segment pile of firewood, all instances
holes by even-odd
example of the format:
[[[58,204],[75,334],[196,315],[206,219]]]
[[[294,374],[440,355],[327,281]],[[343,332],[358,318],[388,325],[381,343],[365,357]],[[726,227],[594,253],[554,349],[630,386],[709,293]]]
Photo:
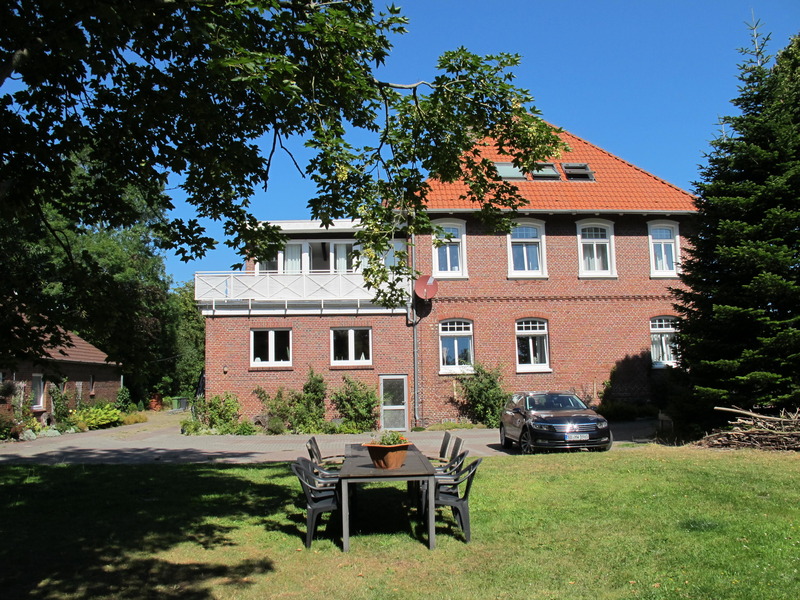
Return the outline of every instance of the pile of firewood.
[[[735,408],[714,407],[718,410],[736,413],[739,417],[734,421],[730,421],[731,428],[724,430],[716,430],[699,441],[697,445],[710,448],[752,448],[768,450],[789,450],[800,451],[800,409],[794,413],[782,412],[780,417],[771,417]]]

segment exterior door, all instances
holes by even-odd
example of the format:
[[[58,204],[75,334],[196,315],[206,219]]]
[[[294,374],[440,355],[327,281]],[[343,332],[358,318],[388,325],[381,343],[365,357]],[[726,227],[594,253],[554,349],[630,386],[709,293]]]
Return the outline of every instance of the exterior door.
[[[381,375],[380,380],[381,412],[381,420],[380,424],[382,429],[393,430],[406,430],[408,421],[407,406],[407,375]]]

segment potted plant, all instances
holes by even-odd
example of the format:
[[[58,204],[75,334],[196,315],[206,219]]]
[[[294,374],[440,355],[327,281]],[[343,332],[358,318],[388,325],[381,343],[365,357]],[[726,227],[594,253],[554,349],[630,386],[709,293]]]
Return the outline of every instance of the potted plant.
[[[408,447],[412,444],[403,434],[397,431],[383,431],[380,437],[376,438],[374,433],[371,441],[362,445],[368,449],[371,459],[375,467],[381,469],[395,469],[399,468],[404,464]]]

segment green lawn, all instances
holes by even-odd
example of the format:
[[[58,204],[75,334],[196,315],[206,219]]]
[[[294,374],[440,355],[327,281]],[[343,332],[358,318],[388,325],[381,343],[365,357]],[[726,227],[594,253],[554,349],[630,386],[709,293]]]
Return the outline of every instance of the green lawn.
[[[400,504],[405,497],[404,488],[376,487],[360,490],[350,554],[343,554],[334,540],[336,526],[326,516],[311,550],[303,547],[305,519],[299,485],[285,463],[235,467],[215,465],[98,466],[0,466],[0,595],[4,598],[189,598],[385,598],[686,599],[796,600],[800,595],[800,454],[724,451],[648,446],[611,452],[498,457],[485,459],[477,475],[472,501],[473,542],[465,545],[448,512],[437,519],[437,550],[428,551],[419,522],[410,525]]]

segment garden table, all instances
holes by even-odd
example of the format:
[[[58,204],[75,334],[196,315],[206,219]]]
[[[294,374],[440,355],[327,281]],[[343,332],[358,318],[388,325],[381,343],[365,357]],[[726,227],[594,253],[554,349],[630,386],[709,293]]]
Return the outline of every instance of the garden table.
[[[427,506],[428,543],[429,549],[435,549],[435,508],[434,504],[435,472],[433,464],[413,444],[409,447],[404,465],[397,469],[379,469],[374,467],[366,448],[359,444],[348,444],[346,448],[345,459],[338,474],[341,485],[342,539],[343,552],[349,551],[349,527],[350,523],[348,487],[352,484],[375,482],[413,481],[417,482],[428,481],[426,498]]]

